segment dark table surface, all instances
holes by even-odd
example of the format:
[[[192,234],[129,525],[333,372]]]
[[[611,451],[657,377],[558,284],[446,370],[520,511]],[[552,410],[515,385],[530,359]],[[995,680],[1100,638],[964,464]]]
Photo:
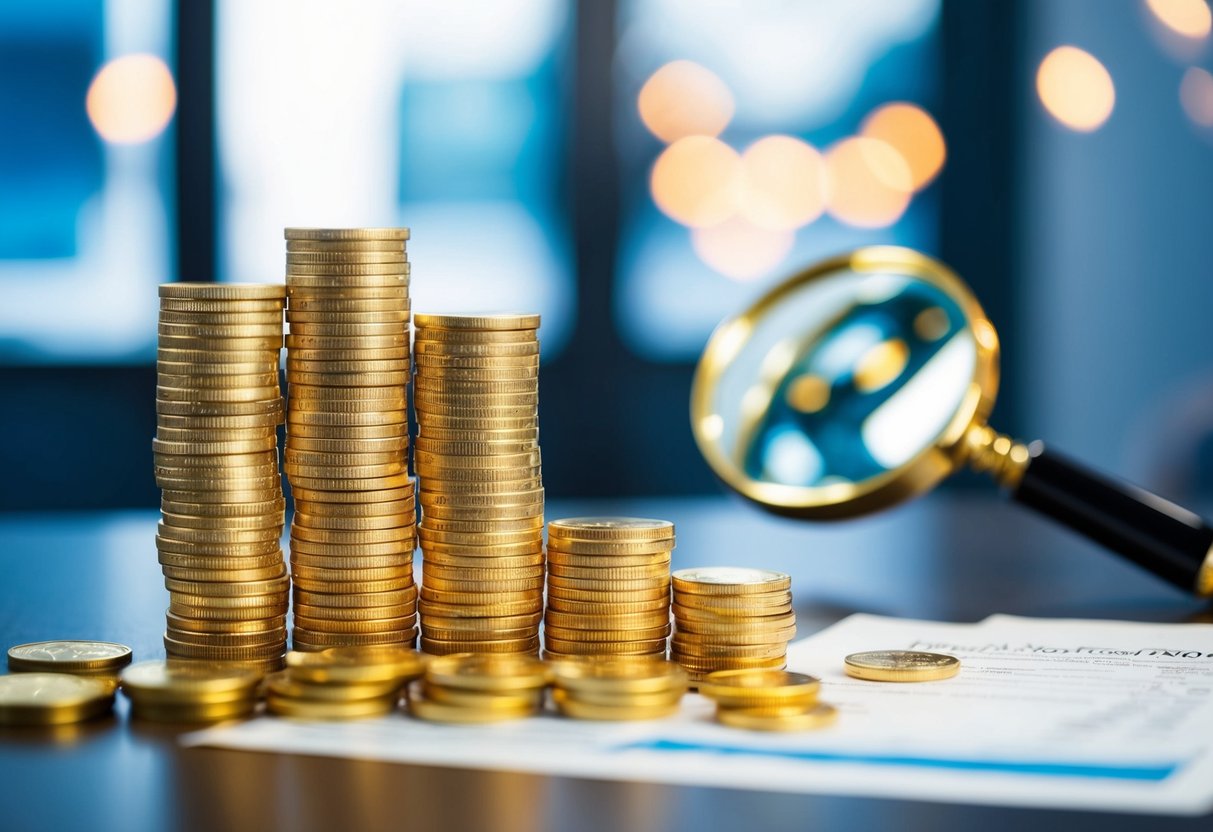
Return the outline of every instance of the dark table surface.
[[[781,829],[941,829],[1126,830],[1213,829],[1213,818],[1171,818],[1020,809],[598,781],[299,756],[178,748],[178,729],[131,722],[121,696],[114,716],[59,735],[29,729],[0,731],[0,830],[318,829],[520,830]],[[548,517],[590,513],[624,513],[671,518],[679,530],[673,567],[715,564],[752,564],[791,572],[802,636],[855,611],[972,622],[993,613],[1178,622],[1211,619],[1208,608],[1046,523],[991,498],[937,495],[866,521],[820,526],[777,520],[725,498],[550,504]],[[163,611],[167,601],[153,546],[155,512],[0,516],[0,646],[51,638],[94,638],[127,643],[139,659],[162,656]]]

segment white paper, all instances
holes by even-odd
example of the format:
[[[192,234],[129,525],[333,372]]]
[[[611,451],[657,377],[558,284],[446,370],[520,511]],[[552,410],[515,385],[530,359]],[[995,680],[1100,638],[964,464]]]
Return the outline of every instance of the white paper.
[[[425,723],[400,714],[375,720],[343,723],[304,723],[267,717],[186,736],[186,744],[599,778],[794,792],[881,796],[959,803],[1060,807],[1167,814],[1199,814],[1213,810],[1213,626],[992,617],[978,624],[952,624],[856,615],[789,647],[789,668],[822,678],[821,698],[840,707],[838,725],[822,731],[771,735],[715,725],[710,701],[689,694],[678,716],[648,723],[599,723],[569,720],[553,715],[491,726],[450,726]],[[962,659],[962,670],[954,679],[918,684],[865,682],[844,676],[841,659],[848,653],[880,649],[922,649],[950,653]]]

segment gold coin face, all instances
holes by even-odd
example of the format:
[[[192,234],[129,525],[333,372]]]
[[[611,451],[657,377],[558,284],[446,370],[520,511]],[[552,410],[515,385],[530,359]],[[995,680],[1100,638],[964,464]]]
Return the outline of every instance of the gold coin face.
[[[8,668],[15,671],[41,671],[65,673],[114,670],[125,666],[131,662],[132,653],[130,648],[122,644],[98,641],[74,640],[53,640],[17,645],[8,649]]]
[[[476,653],[464,653],[443,656],[431,659],[426,671],[426,680],[432,684],[464,690],[496,691],[501,692],[542,689],[548,682],[548,667],[535,657],[520,655]]]
[[[718,671],[708,674],[699,684],[699,693],[722,705],[730,707],[760,706],[775,703],[786,704],[790,702],[815,703],[820,687],[820,680],[810,675],[772,669],[742,669]]]
[[[102,679],[61,673],[35,672],[24,672],[0,677],[0,725],[52,725],[79,722],[99,715],[109,710],[112,704],[114,692],[112,685]]]
[[[705,567],[701,568],[677,570],[672,576],[675,590],[688,593],[714,595],[762,593],[789,590],[791,585],[791,577],[785,573],[745,567]]]
[[[553,538],[582,540],[627,541],[632,542],[654,540],[663,540],[674,537],[674,526],[670,521],[628,517],[576,517],[550,521],[548,525],[549,535]]]
[[[956,675],[960,668],[960,661],[956,657],[945,654],[921,651],[895,650],[884,650],[849,654],[844,661],[845,672],[855,678],[874,681],[899,682],[916,682],[942,680]]]

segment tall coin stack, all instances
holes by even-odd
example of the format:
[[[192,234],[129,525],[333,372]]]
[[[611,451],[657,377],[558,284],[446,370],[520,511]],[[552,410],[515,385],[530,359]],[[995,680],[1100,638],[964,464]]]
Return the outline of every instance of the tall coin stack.
[[[665,657],[670,627],[670,562],[675,543],[674,525],[668,521],[620,517],[558,519],[548,524],[548,597],[544,628],[545,658],[577,656],[642,656]]]
[[[279,375],[284,289],[280,285],[174,283],[161,285],[157,363],[157,433],[153,445],[156,482],[162,490],[162,513],[156,543],[170,599],[164,643],[169,657],[246,662],[268,669],[279,665],[285,650],[288,582],[280,544],[285,508],[278,465],[277,428],[284,418]]]
[[[544,587],[543,498],[537,416],[539,349],[539,315],[458,316],[418,314],[416,323],[414,402],[419,430],[414,456],[423,515],[418,531],[424,562],[420,607],[423,651],[437,655],[466,652],[537,653]]]
[[[695,681],[714,671],[750,669],[780,669],[786,665],[786,645],[795,635],[795,615],[792,609],[791,578],[785,573],[743,567],[706,567],[676,571],[673,575],[673,607],[676,630],[672,639],[671,658],[679,663]]]
[[[397,644],[412,646],[416,635],[416,591],[412,569],[415,533],[414,489],[407,469],[408,425],[406,390],[410,374],[408,229],[287,229],[286,280],[290,333],[287,337],[288,409],[284,468],[296,502],[291,531],[291,567],[294,601],[293,647],[304,652],[334,647]]]

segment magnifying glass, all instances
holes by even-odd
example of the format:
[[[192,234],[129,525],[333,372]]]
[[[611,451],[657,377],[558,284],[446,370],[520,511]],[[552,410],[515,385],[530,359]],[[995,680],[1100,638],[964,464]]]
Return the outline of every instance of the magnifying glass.
[[[945,265],[918,252],[898,247],[869,247],[812,266],[773,288],[742,313],[723,322],[711,336],[696,370],[691,395],[692,428],[700,450],[716,474],[735,491],[773,513],[808,519],[838,519],[863,515],[922,494],[961,466],[987,472],[1015,499],[1066,524],[1166,580],[1200,596],[1213,596],[1213,530],[1192,512],[1139,488],[1102,476],[1035,442],[1027,446],[995,431],[987,423],[999,382],[997,333],[969,288]]]

